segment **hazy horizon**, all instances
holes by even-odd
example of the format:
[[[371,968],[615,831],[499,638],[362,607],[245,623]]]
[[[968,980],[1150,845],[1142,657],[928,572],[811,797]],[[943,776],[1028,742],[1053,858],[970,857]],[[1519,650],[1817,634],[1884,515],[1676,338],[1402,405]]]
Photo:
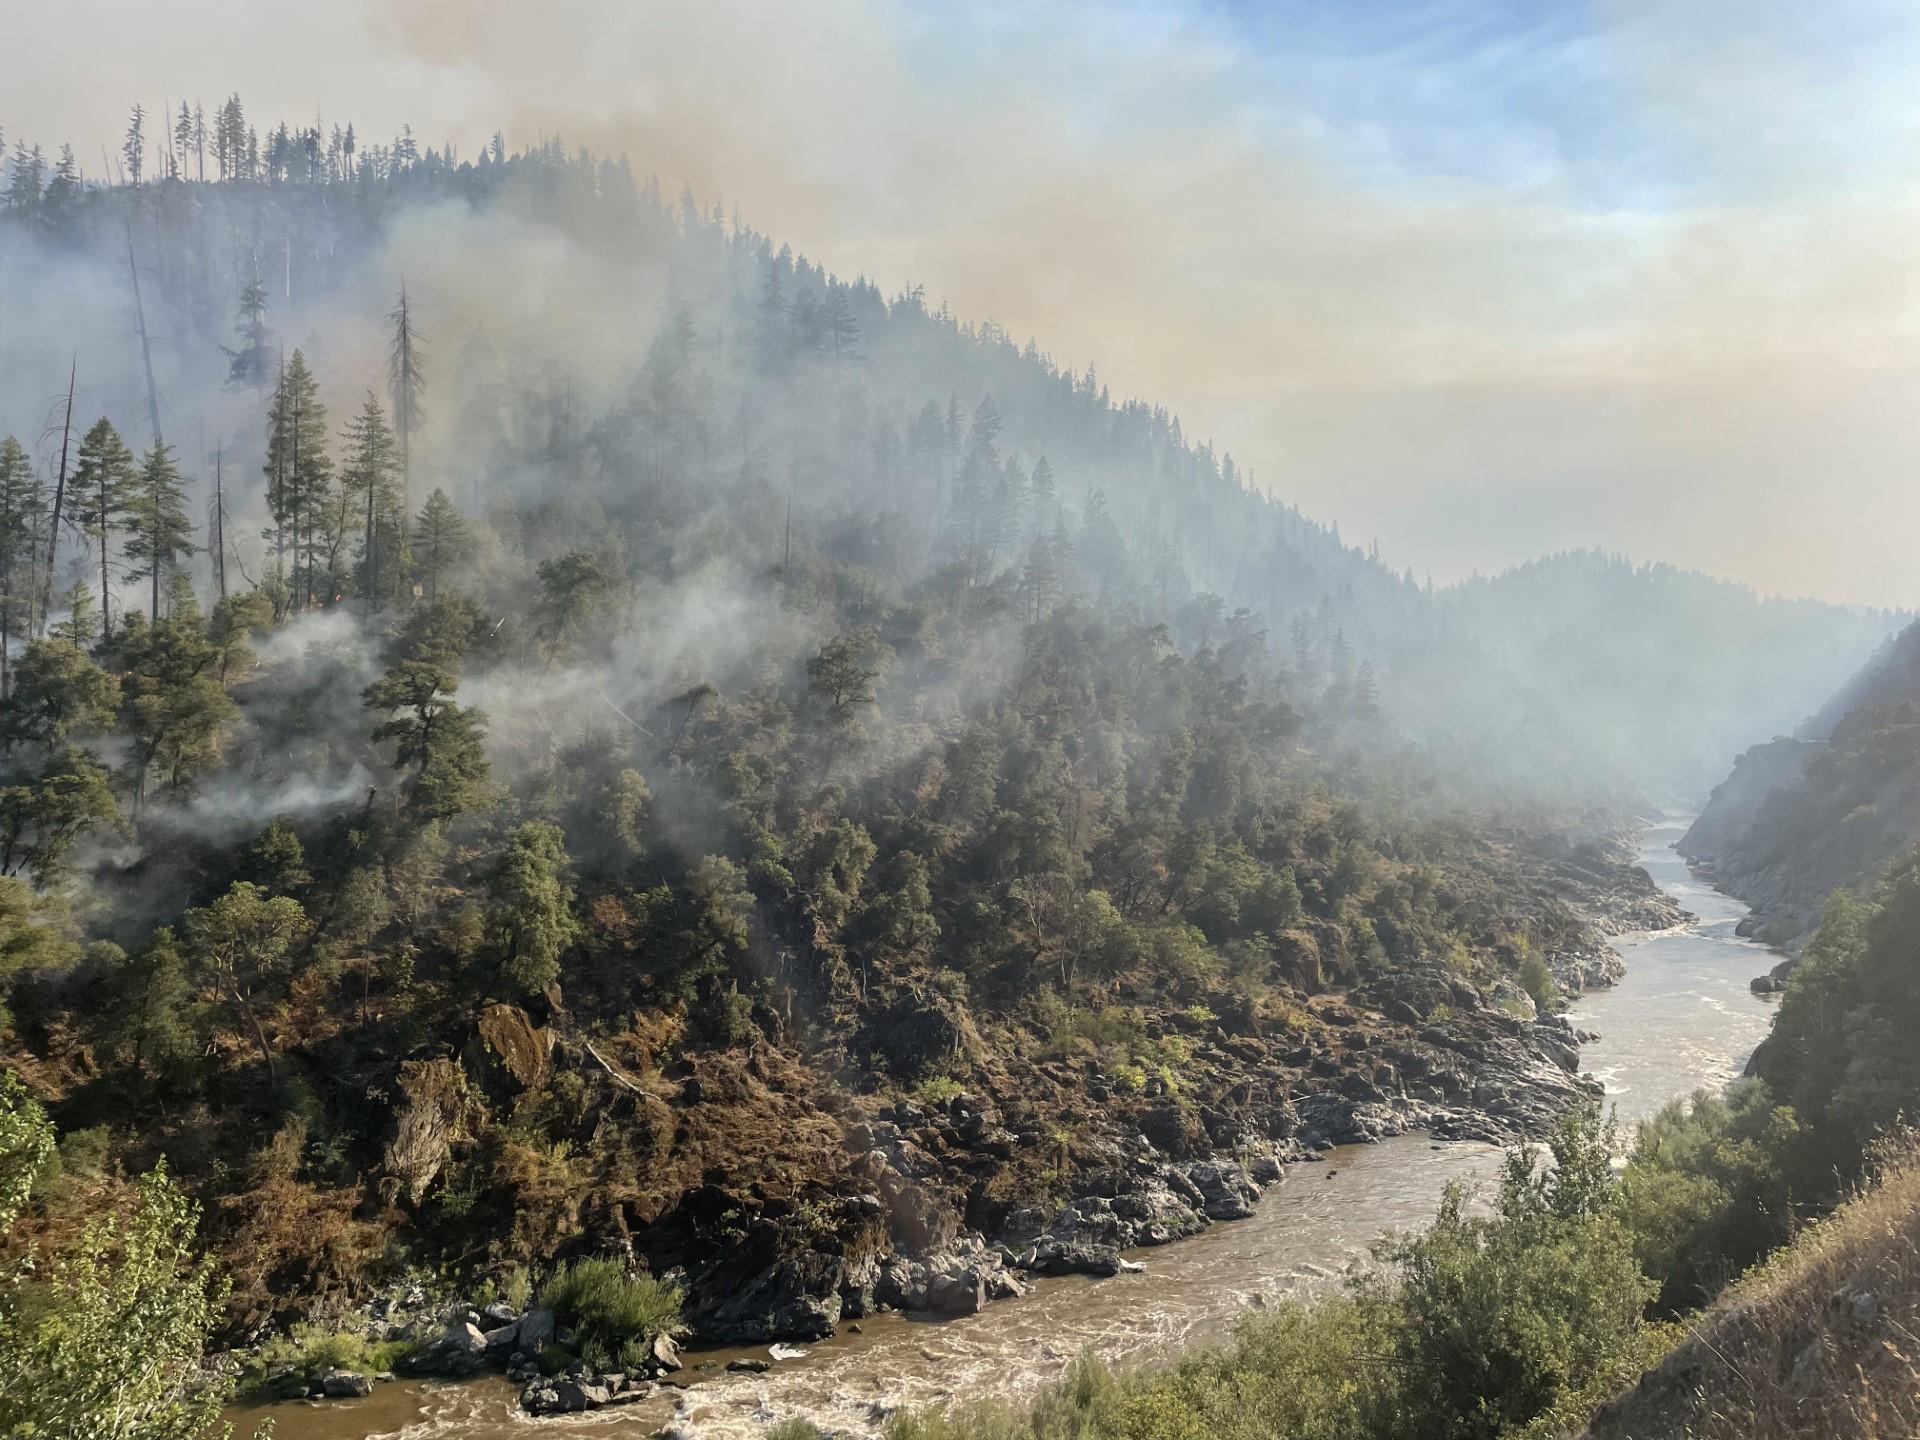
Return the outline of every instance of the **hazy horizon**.
[[[1709,571],[1762,591],[1890,607],[1920,605],[1909,549],[1920,506],[1910,475],[1920,431],[1909,396],[1920,360],[1909,260],[1920,103],[1901,82],[1920,48],[1920,23],[1890,3],[1829,6],[1816,18],[1715,3],[1671,15],[1650,4],[1602,4],[1541,16],[1534,6],[1423,4],[1336,14],[1322,7],[1218,4],[988,7],[955,19],[928,5],[830,0],[805,16],[738,0],[704,4],[280,6],[268,17],[231,2],[155,7],[82,0],[11,22],[15,51],[33,54],[0,110],[8,142],[70,143],[93,176],[135,99],[154,111],[241,91],[257,121],[350,120],[371,140],[411,123],[419,140],[473,155],[497,128],[516,146],[545,133],[618,153],[847,275],[866,274],[888,292],[916,283],[966,317],[991,318],[1073,367],[1094,363],[1115,393],[1163,402],[1278,496],[1441,584],[1570,548],[1598,548]]]

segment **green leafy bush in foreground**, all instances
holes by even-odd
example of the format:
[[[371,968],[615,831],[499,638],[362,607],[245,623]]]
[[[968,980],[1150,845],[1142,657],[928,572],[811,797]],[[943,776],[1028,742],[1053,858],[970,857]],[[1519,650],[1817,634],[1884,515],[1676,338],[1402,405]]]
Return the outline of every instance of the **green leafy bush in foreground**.
[[[50,1440],[208,1440],[231,1433],[217,1418],[231,1386],[200,1372],[200,1360],[227,1288],[194,1244],[199,1211],[158,1167],[137,1181],[131,1209],[91,1220],[74,1243],[0,1271],[0,1355],[4,1355],[8,1378],[0,1390],[0,1435]],[[34,1178],[52,1149],[52,1129],[40,1107],[11,1073],[0,1073],[0,1234],[15,1220],[32,1192]]]

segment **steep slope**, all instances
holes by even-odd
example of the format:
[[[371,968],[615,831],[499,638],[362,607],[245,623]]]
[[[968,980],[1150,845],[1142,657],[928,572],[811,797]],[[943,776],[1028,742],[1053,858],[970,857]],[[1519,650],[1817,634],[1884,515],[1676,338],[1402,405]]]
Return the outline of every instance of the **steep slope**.
[[[1920,625],[1907,628],[1793,737],[1783,737],[1745,751],[1680,844],[1688,858],[1711,870],[1717,883],[1755,907],[1749,927],[1784,941],[1804,934],[1835,887],[1864,885],[1892,858],[1920,839],[1920,631]]]
[[[1595,1418],[1584,1440],[1902,1440],[1920,1431],[1920,1201],[1920,1168],[1909,1161],[1797,1240],[1718,1299],[1667,1359]]]
[[[464,166],[435,155],[320,176],[284,163],[243,181],[98,189],[9,213],[0,232],[27,285],[4,356],[15,417],[67,342],[37,297],[53,297],[126,368],[79,399],[93,525],[32,472],[7,478],[38,543],[13,556],[33,613],[0,730],[7,850],[6,1051],[72,1139],[68,1209],[160,1158],[201,1201],[242,1322],[292,1319],[429,1263],[506,1279],[578,1253],[622,1255],[686,1280],[688,1322],[715,1341],[820,1335],[877,1305],[970,1307],[1018,1287],[983,1234],[1020,1242],[1028,1270],[1112,1269],[1115,1243],[1165,1241],[1238,1213],[1299,1149],[1417,1126],[1490,1138],[1532,1134],[1588,1093],[1554,984],[1589,972],[1599,921],[1659,908],[1648,879],[1605,849],[1612,815],[1576,813],[1567,784],[1522,807],[1474,801],[1396,726],[1420,708],[1368,663],[1442,636],[1423,591],[1258,491],[1169,417],[902,293],[890,299],[556,146]],[[225,486],[205,536],[156,443],[138,473],[187,538],[164,558],[113,514],[112,487],[158,412],[167,434],[227,437],[193,472]],[[159,352],[150,389],[118,299],[129,231]],[[426,333],[424,398],[389,375],[389,355]]]

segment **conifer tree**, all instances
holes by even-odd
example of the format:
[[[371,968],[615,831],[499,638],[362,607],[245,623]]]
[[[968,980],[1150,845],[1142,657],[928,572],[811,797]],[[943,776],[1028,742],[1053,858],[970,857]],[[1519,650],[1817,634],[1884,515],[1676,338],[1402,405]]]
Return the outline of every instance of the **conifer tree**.
[[[111,635],[111,570],[114,551],[125,525],[137,471],[135,458],[109,420],[102,416],[83,438],[74,472],[75,512],[84,535],[98,548],[102,635]]]
[[[427,601],[438,601],[438,584],[443,573],[463,560],[471,548],[469,526],[443,490],[436,487],[417,517],[413,549],[419,569],[425,580]]]
[[[83,188],[82,174],[71,145],[63,144],[43,198],[49,210],[63,211],[76,202]]]
[[[1042,454],[1036,462],[1029,483],[1030,506],[1035,532],[1043,532],[1052,521],[1058,501],[1057,482],[1052,466],[1046,456]]]
[[[318,386],[298,348],[289,359],[270,402],[267,463],[268,505],[273,524],[267,535],[275,544],[276,578],[291,584],[293,597],[304,607],[312,605],[319,558],[327,546],[330,517],[327,504],[332,494],[331,461],[327,454],[326,410],[318,398]]]
[[[46,498],[26,452],[15,437],[9,434],[0,444],[0,700],[10,692],[11,646],[22,598],[27,612],[23,629],[31,631],[38,543],[46,511]]]
[[[157,440],[149,451],[139,473],[127,490],[125,558],[130,562],[128,578],[150,580],[150,619],[159,619],[162,576],[172,573],[179,560],[194,553],[193,529],[186,510],[183,479],[169,446]]]
[[[756,349],[758,364],[763,371],[773,372],[785,361],[788,342],[788,310],[783,291],[782,256],[769,261],[768,270],[762,282],[756,310]]]
[[[235,387],[263,388],[268,377],[272,334],[265,321],[268,302],[266,290],[257,277],[241,291],[235,322],[235,333],[240,343],[239,348],[227,351],[230,359],[228,385]]]
[[[486,939],[495,961],[503,993],[513,997],[538,994],[560,977],[559,959],[579,932],[571,911],[575,892],[565,881],[569,864],[563,831],[548,822],[531,821],[514,829],[488,883],[489,901],[486,917]]]
[[[359,512],[362,526],[361,587],[369,615],[380,600],[384,556],[395,574],[400,573],[397,539],[401,502],[395,482],[403,464],[397,451],[395,433],[388,425],[386,413],[373,392],[368,390],[361,410],[343,431],[345,451],[340,487]]]
[[[146,114],[143,106],[137,103],[132,108],[122,150],[127,175],[132,185],[137,188],[142,184],[145,147],[144,129]]]

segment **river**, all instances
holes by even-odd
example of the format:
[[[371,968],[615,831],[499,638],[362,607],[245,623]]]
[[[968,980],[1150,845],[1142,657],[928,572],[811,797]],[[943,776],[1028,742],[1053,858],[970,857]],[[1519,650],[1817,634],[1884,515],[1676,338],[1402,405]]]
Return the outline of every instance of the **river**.
[[[630,1408],[536,1421],[518,1411],[515,1388],[498,1379],[464,1384],[390,1382],[365,1401],[291,1403],[232,1412],[241,1434],[260,1413],[273,1415],[279,1440],[506,1440],[517,1437],[646,1436],[671,1420],[702,1440],[759,1436],[771,1421],[801,1414],[832,1433],[872,1436],[889,1408],[992,1397],[1020,1400],[1051,1381],[1083,1349],[1118,1363],[1145,1363],[1226,1335],[1248,1307],[1322,1286],[1384,1230],[1425,1224],[1448,1180],[1491,1177],[1500,1159],[1496,1148],[1409,1137],[1331,1152],[1325,1163],[1295,1166],[1248,1220],[1215,1226],[1191,1240],[1140,1254],[1147,1271],[1103,1280],[1073,1277],[1042,1281],[1021,1299],[996,1303],[978,1315],[942,1322],[883,1314],[758,1376],[724,1373],[726,1359],[765,1351],[696,1352],[696,1386]],[[1746,908],[1697,880],[1670,847],[1686,827],[1681,821],[1648,830],[1640,863],[1697,921],[1673,930],[1623,936],[1613,942],[1627,965],[1621,985],[1580,999],[1571,1014],[1575,1024],[1600,1036],[1583,1050],[1583,1066],[1602,1083],[1623,1124],[1632,1125],[1676,1096],[1733,1079],[1770,1024],[1772,1006],[1747,988],[1774,960],[1765,949],[1733,934]]]

